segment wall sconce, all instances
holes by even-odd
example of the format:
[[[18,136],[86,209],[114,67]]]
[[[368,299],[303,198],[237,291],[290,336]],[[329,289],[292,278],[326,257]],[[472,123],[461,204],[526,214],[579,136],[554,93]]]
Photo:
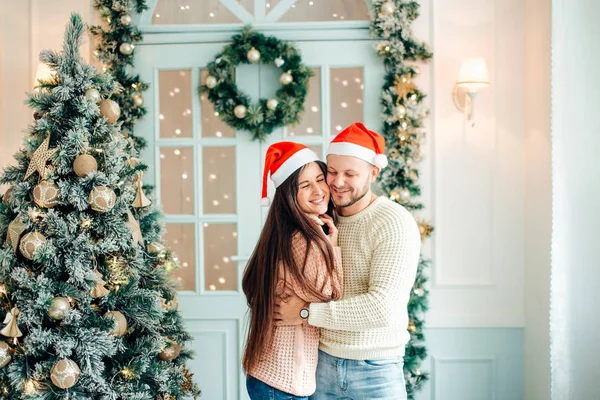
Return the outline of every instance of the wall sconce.
[[[467,120],[471,121],[474,114],[474,100],[478,91],[489,86],[489,77],[485,59],[480,57],[463,60],[460,70],[459,77],[453,89],[453,96],[455,105],[459,110],[464,111]]]

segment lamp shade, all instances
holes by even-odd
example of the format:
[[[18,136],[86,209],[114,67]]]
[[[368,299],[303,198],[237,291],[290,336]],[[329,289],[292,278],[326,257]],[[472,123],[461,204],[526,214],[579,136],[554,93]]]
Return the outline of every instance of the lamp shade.
[[[473,90],[489,86],[489,75],[485,59],[481,57],[474,58],[471,58],[464,60],[461,66],[457,83],[458,86],[467,88]]]

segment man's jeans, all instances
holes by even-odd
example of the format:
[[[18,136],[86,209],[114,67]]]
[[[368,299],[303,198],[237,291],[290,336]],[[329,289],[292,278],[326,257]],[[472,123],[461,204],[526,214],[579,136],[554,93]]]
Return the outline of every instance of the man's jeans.
[[[354,360],[338,358],[319,350],[318,364],[316,377],[317,381],[317,390],[309,399],[314,400],[373,400],[377,399],[384,400],[407,400],[403,368],[403,358],[399,357],[373,360]]]

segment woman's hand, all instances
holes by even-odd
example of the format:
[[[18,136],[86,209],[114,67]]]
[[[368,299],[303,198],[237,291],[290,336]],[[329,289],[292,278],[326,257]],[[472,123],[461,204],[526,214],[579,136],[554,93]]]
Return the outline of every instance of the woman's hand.
[[[339,245],[337,244],[338,238],[338,230],[334,223],[332,218],[328,215],[324,214],[319,216],[319,218],[328,228],[328,233],[326,236],[329,241],[331,245],[331,246],[336,247]]]

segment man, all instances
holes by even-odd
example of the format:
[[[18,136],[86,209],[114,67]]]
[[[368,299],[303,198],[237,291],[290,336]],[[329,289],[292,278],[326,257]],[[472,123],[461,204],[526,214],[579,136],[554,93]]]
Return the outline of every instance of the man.
[[[319,359],[317,371],[317,389],[311,399],[321,400],[340,399],[407,399],[403,371],[403,358],[405,347],[409,339],[407,305],[416,274],[420,250],[420,234],[415,220],[406,209],[386,198],[376,196],[371,190],[371,185],[387,162],[384,152],[385,143],[383,138],[360,123],[353,123],[334,138],[329,147],[327,156],[328,170],[327,182],[339,215],[338,227],[344,275],[344,292],[341,300],[324,303],[305,303],[288,289],[284,295],[284,300],[277,301],[275,315],[278,325],[300,324],[305,320],[310,324],[321,328]]]

